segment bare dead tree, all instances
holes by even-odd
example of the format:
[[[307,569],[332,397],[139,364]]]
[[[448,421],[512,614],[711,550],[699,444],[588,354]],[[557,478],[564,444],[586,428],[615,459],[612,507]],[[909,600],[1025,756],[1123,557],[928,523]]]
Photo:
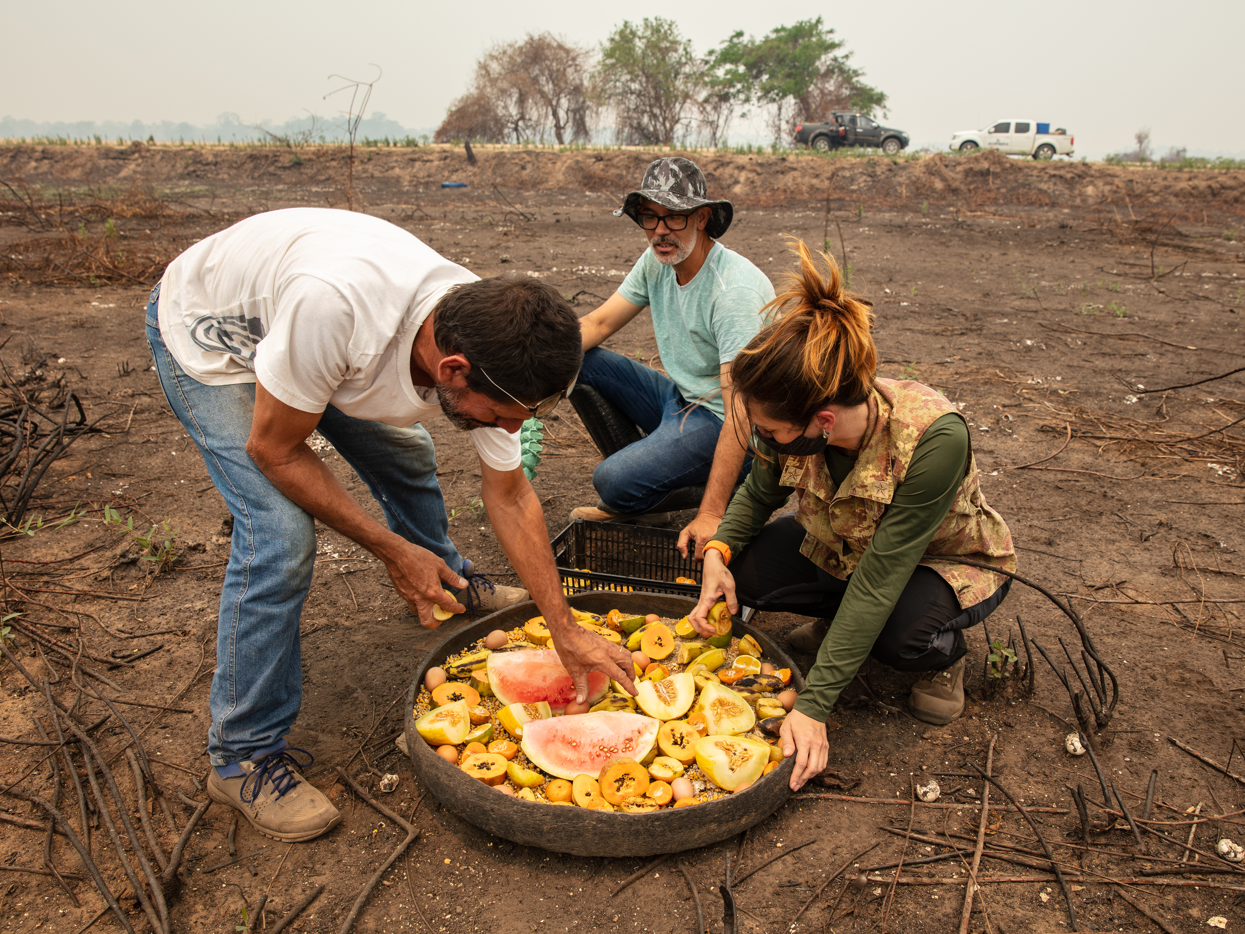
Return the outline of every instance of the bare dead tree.
[[[353,172],[357,134],[375,84],[383,76],[380,66],[373,64],[379,74],[370,82],[352,79],[336,74],[329,76],[330,80],[335,79],[346,81],[344,85],[325,95],[325,99],[346,90],[350,92],[350,100],[348,108],[344,113],[346,120],[345,126],[349,144],[347,200],[349,209],[354,210]]]

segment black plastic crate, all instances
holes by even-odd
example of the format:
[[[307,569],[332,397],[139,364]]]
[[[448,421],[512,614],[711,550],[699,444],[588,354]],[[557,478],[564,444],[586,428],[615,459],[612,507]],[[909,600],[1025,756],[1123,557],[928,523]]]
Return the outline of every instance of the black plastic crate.
[[[556,563],[565,591],[572,594],[595,590],[610,590],[677,594],[698,597],[700,592],[701,565],[690,557],[684,559],[677,549],[679,533],[674,530],[576,519],[553,539],[552,544]],[[685,577],[698,581],[696,585],[676,583],[675,577]]]

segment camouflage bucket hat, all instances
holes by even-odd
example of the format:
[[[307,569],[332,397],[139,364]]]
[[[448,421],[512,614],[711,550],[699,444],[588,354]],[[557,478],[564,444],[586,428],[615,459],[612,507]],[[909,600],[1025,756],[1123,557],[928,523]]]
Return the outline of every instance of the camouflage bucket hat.
[[[707,189],[705,177],[697,165],[684,157],[671,157],[654,160],[646,169],[640,189],[627,193],[623,206],[614,212],[615,216],[626,215],[635,221],[643,200],[647,199],[674,211],[690,211],[703,206],[710,206],[712,210],[706,229],[707,236],[717,240],[727,231],[733,218],[733,204],[726,200],[711,200],[706,197]]]

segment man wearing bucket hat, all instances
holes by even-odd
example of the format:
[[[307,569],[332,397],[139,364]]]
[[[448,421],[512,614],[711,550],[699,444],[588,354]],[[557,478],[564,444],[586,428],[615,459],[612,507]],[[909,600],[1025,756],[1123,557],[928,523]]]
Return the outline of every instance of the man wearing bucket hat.
[[[767,276],[748,260],[717,242],[732,224],[732,202],[708,198],[705,177],[697,165],[684,157],[656,159],[648,166],[639,189],[629,192],[615,216],[627,215],[643,229],[650,245],[616,292],[606,302],[580,320],[585,354],[578,384],[570,399],[605,459],[594,471],[593,481],[601,502],[572,510],[571,517],[599,521],[664,522],[658,511],[691,507],[687,489],[705,486],[697,515],[679,537],[681,551],[694,539],[697,554],[712,536],[745,466],[748,423],[733,405],[729,382],[729,364],[761,327],[760,309],[775,296]],[[598,346],[649,306],[664,375],[632,359]]]

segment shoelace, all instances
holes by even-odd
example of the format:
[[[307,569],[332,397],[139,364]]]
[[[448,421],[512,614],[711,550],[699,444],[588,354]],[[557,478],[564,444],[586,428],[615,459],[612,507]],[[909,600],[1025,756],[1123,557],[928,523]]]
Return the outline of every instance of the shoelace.
[[[482,602],[477,588],[481,586],[487,587],[489,591],[495,592],[496,586],[490,579],[481,574],[471,573],[466,576],[467,586],[459,596],[460,601],[466,606],[468,614],[475,616],[475,611],[482,607]]]
[[[293,747],[287,747],[264,758],[256,769],[246,776],[240,790],[240,799],[248,804],[254,802],[265,783],[271,783],[278,799],[298,785],[301,779],[296,770],[306,768],[314,762],[314,757],[305,750]],[[306,762],[300,760],[296,753],[306,757]],[[251,792],[248,798],[248,784]]]

